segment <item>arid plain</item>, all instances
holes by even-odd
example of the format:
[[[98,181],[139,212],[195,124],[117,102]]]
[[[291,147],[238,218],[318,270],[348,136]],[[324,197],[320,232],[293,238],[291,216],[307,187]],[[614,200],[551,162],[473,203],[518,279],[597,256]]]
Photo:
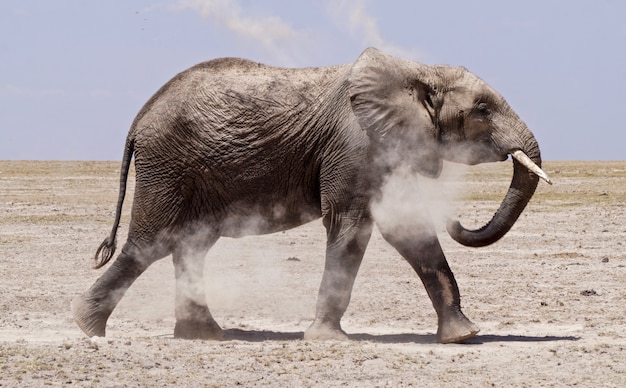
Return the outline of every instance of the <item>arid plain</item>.
[[[343,324],[352,339],[346,342],[315,342],[302,340],[302,333],[313,320],[317,291],[322,274],[325,233],[320,221],[273,235],[220,240],[207,257],[206,292],[215,319],[228,331],[224,342],[174,340],[174,272],[170,257],[156,263],[132,286],[110,319],[106,338],[87,339],[73,323],[69,306],[72,298],[87,289],[104,270],[91,270],[94,251],[109,232],[113,221],[118,186],[119,162],[55,162],[5,161],[0,163],[0,386],[298,386],[626,386],[626,162],[545,162],[544,167],[556,184],[540,184],[536,195],[509,234],[494,245],[476,249],[457,245],[439,224],[440,239],[460,287],[464,312],[482,329],[478,336],[464,344],[443,345],[435,343],[436,316],[420,280],[405,261],[375,232],[367,250]],[[454,175],[436,189],[452,200],[449,205],[467,227],[488,221],[503,197],[512,174],[509,162],[472,167]],[[120,246],[124,242],[132,199],[132,177],[118,238]]]

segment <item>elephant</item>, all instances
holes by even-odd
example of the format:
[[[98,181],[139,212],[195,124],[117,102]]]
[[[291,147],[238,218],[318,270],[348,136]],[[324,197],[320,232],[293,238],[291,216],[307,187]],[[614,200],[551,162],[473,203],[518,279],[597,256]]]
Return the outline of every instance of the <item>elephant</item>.
[[[132,122],[125,142],[113,230],[96,251],[94,268],[104,267],[114,255],[131,160],[135,165],[135,189],[127,240],[117,258],[86,292],[74,298],[71,304],[74,321],[87,336],[104,336],[108,318],[131,284],[154,262],[171,254],[175,272],[175,339],[222,339],[223,330],[210,314],[203,288],[204,257],[219,238],[275,233],[321,218],[327,237],[324,268],[313,321],[304,333],[305,340],[348,339],[339,322],[349,304],[353,285],[374,225],[385,239],[409,263],[422,281],[438,317],[437,342],[458,343],[476,335],[480,329],[462,313],[459,289],[431,221],[401,231],[388,223],[378,224],[370,209],[379,196],[386,176],[402,166],[423,177],[438,178],[444,161],[469,164],[505,161],[511,154],[514,166],[510,188],[492,219],[481,228],[469,231],[456,220],[447,223],[448,234],[460,244],[477,248],[497,241],[509,231],[531,198],[541,178],[550,181],[541,168],[540,149],[533,134],[500,94],[465,68],[445,65],[428,65],[394,57],[369,47],[351,64],[313,68],[278,68],[239,58],[222,58],[200,63],[176,75],[149,99]]]

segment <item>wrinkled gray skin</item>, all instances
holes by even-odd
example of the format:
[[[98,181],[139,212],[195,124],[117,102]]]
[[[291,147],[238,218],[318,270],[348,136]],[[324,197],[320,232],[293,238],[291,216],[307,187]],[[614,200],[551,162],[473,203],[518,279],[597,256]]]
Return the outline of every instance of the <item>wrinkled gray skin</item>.
[[[136,170],[136,185],[128,240],[114,262],[88,291],[71,302],[76,323],[89,336],[105,336],[106,321],[128,287],[154,262],[172,253],[176,276],[175,338],[220,339],[222,330],[209,313],[203,290],[203,264],[206,253],[220,236],[234,237],[282,231],[321,217],[327,232],[326,261],[313,322],[304,334],[307,339],[346,339],[339,322],[349,303],[352,287],[375,221],[370,212],[370,203],[378,197],[384,176],[399,165],[407,165],[424,176],[438,177],[443,159],[470,164],[505,160],[510,152],[521,149],[539,166],[541,161],[538,145],[531,132],[497,92],[464,68],[426,65],[395,58],[369,48],[353,64],[322,68],[288,69],[271,67],[242,59],[219,59],[199,64],[175,76],[148,101],[132,124],[126,142],[120,182],[120,193],[114,229],[96,253],[96,268],[103,266],[113,255],[129,165],[134,153]],[[414,230],[395,230],[387,224],[378,226],[386,240],[407,260],[421,278],[438,316],[438,342],[458,342],[475,335],[479,330],[461,311],[459,291],[431,223],[418,222]],[[508,231],[533,195],[538,178],[514,160],[514,175],[507,195],[491,222],[475,232],[464,229],[458,222],[450,222],[449,233],[462,244],[479,247],[496,241]]]

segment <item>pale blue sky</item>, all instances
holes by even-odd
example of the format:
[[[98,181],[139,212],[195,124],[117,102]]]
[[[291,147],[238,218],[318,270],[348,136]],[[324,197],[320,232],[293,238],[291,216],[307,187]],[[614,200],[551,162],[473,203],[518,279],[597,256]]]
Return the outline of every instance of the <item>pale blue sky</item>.
[[[520,1],[404,0],[324,0],[312,1],[276,0],[257,1],[245,0],[139,0],[117,1],[76,0],[2,0],[0,7],[0,159],[120,160],[127,129],[144,102],[163,84],[180,71],[202,61],[223,56],[240,56],[279,66],[318,66],[352,62],[367,46],[375,46],[394,55],[427,63],[465,66],[500,91],[536,134],[545,160],[626,160],[626,2],[619,0],[532,0]]]

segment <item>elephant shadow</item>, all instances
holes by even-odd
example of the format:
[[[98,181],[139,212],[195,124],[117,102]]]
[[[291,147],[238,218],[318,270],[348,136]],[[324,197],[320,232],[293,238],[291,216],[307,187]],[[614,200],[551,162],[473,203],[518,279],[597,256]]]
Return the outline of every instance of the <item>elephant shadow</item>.
[[[289,341],[302,340],[304,336],[304,332],[288,332],[259,330],[225,329],[223,340],[228,341],[262,342],[267,341]],[[437,343],[435,334],[416,334],[412,333],[382,334],[354,333],[356,334],[349,334],[348,338],[353,341],[365,341],[377,343],[394,344],[407,344],[411,343],[418,344],[435,344]],[[488,343],[507,342],[511,343],[516,342],[546,342],[569,341],[577,341],[581,337],[571,336],[536,336],[504,335],[487,334],[474,337],[463,342],[463,344],[472,345],[478,345]]]

